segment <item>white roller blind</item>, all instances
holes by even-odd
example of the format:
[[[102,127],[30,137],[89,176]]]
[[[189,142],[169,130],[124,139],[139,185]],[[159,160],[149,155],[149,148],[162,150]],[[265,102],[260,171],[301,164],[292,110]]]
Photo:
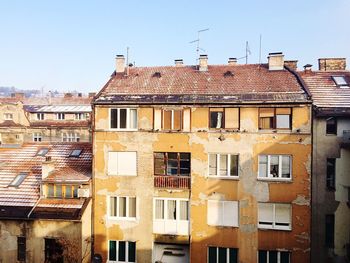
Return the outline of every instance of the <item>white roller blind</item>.
[[[276,223],[282,223],[286,224],[286,223],[290,224],[291,219],[290,206],[289,204],[275,204],[275,217]]]
[[[273,217],[273,204],[263,203],[259,203],[258,206],[258,213],[259,223],[263,223],[265,225],[267,222],[268,224],[268,225],[272,224],[274,220]]]
[[[191,123],[190,125],[191,117],[191,109],[189,108],[185,108],[183,111],[183,131],[188,132],[186,131],[190,131]]]
[[[208,200],[207,209],[207,221],[208,225],[220,225],[221,221],[222,213],[222,203],[216,200]]]
[[[180,220],[188,220],[188,201],[180,201]]]
[[[118,165],[117,163],[118,169],[118,175],[123,175],[136,176],[137,172],[136,171],[136,152],[118,152]]]
[[[162,122],[162,113],[161,109],[154,109],[154,130],[161,130]]]
[[[111,175],[117,175],[118,173],[118,152],[109,152],[108,155],[108,174]]]
[[[236,201],[227,201],[223,202],[223,224],[221,225],[228,226],[238,226],[238,202]]]
[[[164,200],[160,200],[156,199],[155,202],[155,219],[164,219]]]

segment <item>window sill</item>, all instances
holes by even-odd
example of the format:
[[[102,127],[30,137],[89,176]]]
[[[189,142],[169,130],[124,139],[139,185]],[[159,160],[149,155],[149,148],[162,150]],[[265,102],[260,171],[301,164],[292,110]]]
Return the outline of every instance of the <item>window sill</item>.
[[[257,180],[259,181],[274,182],[290,183],[293,183],[293,180],[291,179],[287,179],[271,178],[259,178],[258,176]]]
[[[130,218],[118,217],[114,217],[108,216],[108,220],[113,221],[123,221],[132,222],[136,222],[137,220],[137,218]]]
[[[227,225],[212,225],[208,224],[208,226],[212,227],[221,228],[239,228],[239,225],[229,225],[231,226]]]
[[[127,175],[113,174],[107,173],[107,176],[120,177],[135,177],[138,175]]]
[[[111,131],[115,132],[116,131],[120,132],[129,131],[138,131],[137,127],[136,129],[123,129],[111,128],[107,131]]]
[[[290,228],[286,229],[282,228],[270,228],[258,226],[258,230],[267,231],[271,230],[274,231],[286,231],[290,232],[293,230]]]
[[[239,176],[207,176],[207,178],[211,179],[226,180],[231,180],[238,181],[240,179]]]

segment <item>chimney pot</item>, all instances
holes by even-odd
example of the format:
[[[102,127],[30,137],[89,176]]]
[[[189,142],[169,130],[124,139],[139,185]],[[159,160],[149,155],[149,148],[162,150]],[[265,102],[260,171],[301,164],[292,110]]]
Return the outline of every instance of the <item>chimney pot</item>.
[[[124,55],[117,55],[116,58],[116,73],[124,73],[125,71],[125,60]]]
[[[274,53],[269,53],[268,60],[269,71],[270,70],[272,71],[277,70],[283,70],[284,68],[284,56],[282,52],[272,52]]]
[[[175,59],[175,65],[176,67],[180,67],[183,66],[183,59]]]
[[[229,58],[228,61],[228,65],[236,65],[237,63],[237,58]]]
[[[319,69],[320,71],[324,71],[331,70],[329,71],[336,70],[346,70],[346,58],[320,58],[319,60],[318,58]]]
[[[199,60],[199,71],[208,71],[208,56],[206,55],[200,55]]]
[[[311,72],[312,70],[312,65],[311,64],[307,64],[303,66],[304,68],[304,72],[307,73]]]

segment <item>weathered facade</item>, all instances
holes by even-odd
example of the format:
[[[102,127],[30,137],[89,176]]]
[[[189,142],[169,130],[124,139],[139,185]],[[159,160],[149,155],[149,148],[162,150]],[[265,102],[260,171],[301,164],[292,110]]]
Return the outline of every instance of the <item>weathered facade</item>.
[[[62,97],[25,98],[22,94],[15,94],[9,98],[0,98],[0,144],[5,145],[9,145],[20,144],[24,142],[91,142],[91,119],[90,121],[91,108],[90,104],[92,97],[80,97],[67,93]]]
[[[87,143],[44,143],[38,144],[28,143],[14,149],[0,149],[0,262],[4,263],[21,262],[37,263],[44,262],[90,262],[91,254],[91,199],[90,195],[91,189],[91,163],[92,159],[91,144]]]
[[[270,54],[268,64],[256,65],[236,65],[235,60],[230,58],[228,65],[208,65],[207,56],[201,56],[199,66],[186,66],[178,59],[174,67],[125,68],[123,56],[117,56],[116,71],[93,101],[93,148],[94,200],[93,245],[94,253],[102,256],[104,262],[200,262],[267,262],[274,259],[284,262],[310,262],[311,180],[311,105],[309,94],[298,75],[289,67],[284,66],[283,54]]]
[[[318,263],[327,262],[349,262],[350,256],[350,162],[350,72],[346,70],[346,60],[343,58],[323,58],[319,60],[319,69],[315,71],[311,70],[309,64],[304,72],[300,72],[301,76],[310,90],[314,104],[313,133],[313,150],[312,217],[312,262]]]

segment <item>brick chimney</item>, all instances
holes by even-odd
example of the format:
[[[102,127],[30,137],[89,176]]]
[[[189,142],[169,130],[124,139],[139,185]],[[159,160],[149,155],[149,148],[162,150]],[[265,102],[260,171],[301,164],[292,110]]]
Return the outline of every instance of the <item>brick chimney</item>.
[[[284,60],[284,65],[295,71],[297,70],[297,66],[298,60],[286,60],[285,62]]]
[[[341,70],[345,70],[346,68],[346,58],[320,58],[321,59],[318,59],[319,69],[320,71],[324,71]]]
[[[185,64],[183,64],[183,59],[175,59],[175,67],[181,67]]]
[[[116,58],[116,73],[124,73],[125,71],[125,60],[124,55],[117,55]]]
[[[208,71],[208,56],[206,55],[200,55],[199,60],[199,71]]]
[[[231,65],[236,65],[237,63],[237,58],[229,58],[228,61],[228,65],[233,66]]]
[[[284,56],[282,52],[275,52],[273,53],[269,53],[268,60],[269,71],[270,70],[272,71],[277,70],[283,70],[284,68]]]
[[[43,180],[48,177],[49,174],[53,171],[54,171],[55,168],[54,161],[52,161],[51,156],[47,156],[46,155],[45,160],[42,164],[42,178]]]

